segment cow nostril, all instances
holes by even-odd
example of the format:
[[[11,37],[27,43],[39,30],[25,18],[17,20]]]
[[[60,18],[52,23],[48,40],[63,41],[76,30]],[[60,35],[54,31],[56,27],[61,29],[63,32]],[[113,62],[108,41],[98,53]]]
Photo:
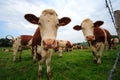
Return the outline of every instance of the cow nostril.
[[[94,38],[96,37],[92,36],[93,39],[96,39]]]
[[[86,38],[89,38],[87,35]]]
[[[53,40],[53,45],[55,42],[55,40]]]
[[[52,39],[45,39],[47,40],[43,40],[43,47],[46,48],[53,48],[57,46],[56,44],[56,40]]]
[[[43,39],[43,45],[46,45],[45,41]]]
[[[89,38],[90,40],[90,36],[86,36],[87,41]]]
[[[94,36],[90,35],[91,36],[86,36],[86,40],[94,40],[96,38]]]

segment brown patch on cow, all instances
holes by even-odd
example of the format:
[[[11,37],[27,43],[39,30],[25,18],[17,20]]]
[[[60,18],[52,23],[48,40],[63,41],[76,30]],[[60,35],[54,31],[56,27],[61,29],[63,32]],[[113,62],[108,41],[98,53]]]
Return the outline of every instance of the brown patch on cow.
[[[105,42],[105,36],[103,32],[100,28],[94,28],[94,32],[95,38],[94,42]]]
[[[71,45],[70,41],[67,41],[66,45],[68,48],[72,48],[72,43]]]
[[[29,35],[22,35],[20,36],[22,45],[27,45],[30,40],[31,40],[33,36]]]
[[[67,17],[62,17],[64,18],[59,19],[59,25],[62,26],[63,26],[71,22],[71,19]]]
[[[35,15],[31,14],[27,14],[23,17],[26,19],[30,22],[34,24],[38,24],[39,17],[38,19]]]
[[[96,28],[100,26],[105,22],[101,21],[97,21],[94,23],[94,27],[96,27]]]
[[[105,35],[102,29],[100,28],[94,28],[94,30],[95,40],[91,41],[92,45],[94,45],[98,42],[102,42],[105,43]],[[110,33],[105,29],[104,29],[107,36],[107,40],[110,48],[110,43],[111,37]]]
[[[81,26],[77,25],[73,27],[73,29],[78,31],[82,29]]]
[[[34,46],[35,48],[37,45],[41,45],[41,38],[40,31],[39,27],[38,27],[35,32],[33,36],[32,43],[32,55],[37,53],[37,48],[35,51],[36,53],[34,53]]]

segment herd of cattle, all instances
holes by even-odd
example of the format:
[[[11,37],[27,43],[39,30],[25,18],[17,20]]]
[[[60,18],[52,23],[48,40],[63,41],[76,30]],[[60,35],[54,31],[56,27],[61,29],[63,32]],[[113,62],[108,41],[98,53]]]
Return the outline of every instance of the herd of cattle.
[[[57,31],[60,26],[64,26],[71,22],[71,19],[68,17],[63,17],[60,19],[58,19],[58,15],[57,14],[54,10],[50,9],[45,9],[40,16],[41,17],[38,17],[33,14],[25,14],[25,19],[31,23],[34,24],[38,25],[38,27],[33,35],[20,35],[19,37],[15,38],[12,37],[13,49],[13,62],[17,61],[16,60],[16,55],[18,51],[19,53],[19,59],[21,59],[21,55],[22,49],[23,47],[27,47],[31,49],[32,54],[34,62],[35,61],[39,61],[39,67],[38,76],[40,80],[42,79],[42,65],[44,61],[46,62],[47,70],[46,69],[47,73],[48,80],[52,79],[51,78],[51,75],[50,64],[53,51],[53,50],[58,51],[58,56],[61,57],[62,57],[62,54],[63,50],[70,51],[75,48],[82,48],[86,49],[89,47],[83,46],[79,46],[75,44],[73,44],[68,40],[56,40],[57,32]],[[110,34],[108,30],[105,29],[100,27],[104,22],[103,21],[99,21],[93,22],[89,19],[84,19],[80,25],[78,25],[74,26],[73,29],[78,31],[81,30],[82,30],[83,34],[84,34],[85,38],[89,45],[92,51],[94,58],[94,62],[98,64],[101,64],[101,56],[103,52],[103,50],[111,49],[115,48],[116,43],[120,42],[119,41],[119,39],[117,38],[112,39]],[[6,36],[7,37],[11,35]]]

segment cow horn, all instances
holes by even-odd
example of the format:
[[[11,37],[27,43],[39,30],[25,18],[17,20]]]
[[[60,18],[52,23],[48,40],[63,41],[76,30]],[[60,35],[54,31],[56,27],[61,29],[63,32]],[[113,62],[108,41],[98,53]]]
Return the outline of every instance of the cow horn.
[[[14,37],[11,35],[6,35],[6,37],[4,38],[8,39],[8,36],[12,38],[13,42],[14,41]]]

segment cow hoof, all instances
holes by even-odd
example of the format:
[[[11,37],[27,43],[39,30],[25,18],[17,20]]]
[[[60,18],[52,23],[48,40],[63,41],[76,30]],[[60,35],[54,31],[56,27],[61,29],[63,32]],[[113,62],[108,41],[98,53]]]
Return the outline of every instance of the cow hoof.
[[[17,61],[13,61],[11,62],[15,62]]]
[[[14,62],[16,62],[16,60],[11,61]]]
[[[39,79],[37,80],[42,80],[42,71],[39,71],[38,73],[38,77]]]
[[[52,80],[52,73],[50,72],[48,73],[47,74],[47,80]]]
[[[62,58],[62,56],[57,56],[60,58]]]
[[[34,65],[37,61],[38,60],[33,60]]]
[[[94,60],[94,63],[97,64],[97,60]]]
[[[97,62],[98,65],[102,64],[100,63],[102,62]]]

